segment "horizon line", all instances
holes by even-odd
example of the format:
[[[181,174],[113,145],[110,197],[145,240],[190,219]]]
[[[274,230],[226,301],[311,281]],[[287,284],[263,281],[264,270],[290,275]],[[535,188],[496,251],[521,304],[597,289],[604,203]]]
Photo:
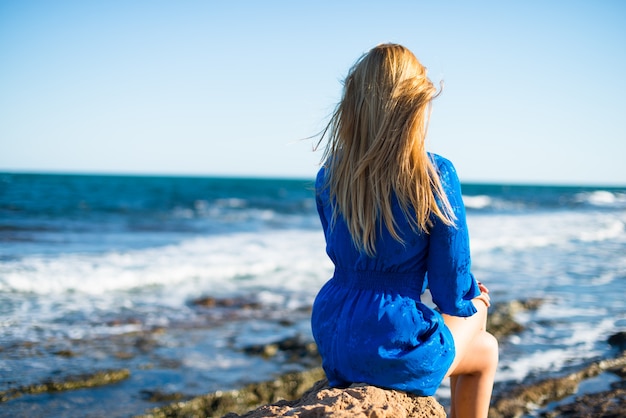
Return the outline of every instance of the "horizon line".
[[[302,175],[273,174],[229,173],[185,173],[131,172],[64,170],[42,170],[20,169],[8,169],[0,168],[0,175],[44,175],[77,176],[128,177],[160,177],[183,178],[210,178],[233,179],[257,179],[290,180],[315,180],[315,173],[310,176]],[[533,187],[584,187],[607,188],[626,188],[626,183],[575,182],[551,180],[542,181],[522,180],[495,180],[473,179],[465,180],[461,179],[461,184],[474,185],[522,186]]]

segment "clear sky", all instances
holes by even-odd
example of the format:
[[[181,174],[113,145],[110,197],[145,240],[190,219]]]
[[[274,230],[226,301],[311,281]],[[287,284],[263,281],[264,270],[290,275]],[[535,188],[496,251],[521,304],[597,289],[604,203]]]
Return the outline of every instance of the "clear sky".
[[[575,184],[626,185],[626,1],[589,0],[585,1],[287,1],[184,1],[69,1],[1,0],[0,5],[0,171],[119,173],[314,177],[322,152],[313,153],[311,139],[323,126],[341,93],[341,81],[356,58],[376,44],[390,41],[405,44],[422,60],[435,84],[444,81],[443,93],[434,103],[428,147],[452,160],[464,182],[566,183]]]

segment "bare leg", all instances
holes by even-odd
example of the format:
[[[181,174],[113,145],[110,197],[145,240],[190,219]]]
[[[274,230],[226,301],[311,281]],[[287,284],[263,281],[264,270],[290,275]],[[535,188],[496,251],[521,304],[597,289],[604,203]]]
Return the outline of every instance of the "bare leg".
[[[455,413],[455,409],[453,403],[454,403],[456,391],[455,390],[458,380],[458,376],[450,376],[450,387],[451,395],[450,399],[451,399],[450,413],[448,417],[449,418],[456,418]]]
[[[451,378],[451,411],[450,416],[453,418],[476,417],[487,417],[493,384],[498,361],[498,344],[496,339],[486,331],[487,306],[481,301],[474,300],[478,311],[475,315],[466,318],[443,315],[446,324],[452,333],[455,341],[456,357],[448,373]]]

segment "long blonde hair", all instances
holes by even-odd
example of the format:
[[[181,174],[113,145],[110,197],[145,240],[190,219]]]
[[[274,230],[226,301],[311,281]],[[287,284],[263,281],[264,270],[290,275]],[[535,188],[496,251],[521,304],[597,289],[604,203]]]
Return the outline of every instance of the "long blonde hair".
[[[455,218],[434,166],[425,149],[425,140],[432,99],[439,94],[426,75],[426,69],[407,48],[396,44],[382,44],[373,48],[354,64],[344,82],[343,95],[328,124],[321,134],[318,147],[324,138],[328,137],[322,160],[327,169],[327,184],[334,207],[333,225],[340,211],[343,216],[356,247],[370,256],[374,256],[378,225],[380,229],[384,224],[394,239],[402,242],[392,210],[392,195],[397,196],[400,207],[413,229],[429,232],[433,214],[446,224],[453,225]]]

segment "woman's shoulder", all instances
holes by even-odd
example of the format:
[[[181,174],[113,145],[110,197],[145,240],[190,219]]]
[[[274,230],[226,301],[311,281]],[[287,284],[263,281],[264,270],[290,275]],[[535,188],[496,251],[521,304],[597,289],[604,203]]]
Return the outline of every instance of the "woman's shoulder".
[[[432,153],[428,153],[431,160],[439,172],[456,172],[453,163],[448,159],[438,154]]]
[[[327,169],[324,164],[319,170],[316,177],[315,184],[315,191],[317,196],[323,196],[328,199],[329,190],[328,188],[327,175]]]
[[[326,180],[326,168],[323,164],[317,173],[316,178],[316,188],[324,184]]]
[[[437,172],[437,174],[445,190],[448,192],[452,189],[456,189],[460,182],[459,177],[453,164],[450,160],[437,154],[429,154],[429,155]]]

